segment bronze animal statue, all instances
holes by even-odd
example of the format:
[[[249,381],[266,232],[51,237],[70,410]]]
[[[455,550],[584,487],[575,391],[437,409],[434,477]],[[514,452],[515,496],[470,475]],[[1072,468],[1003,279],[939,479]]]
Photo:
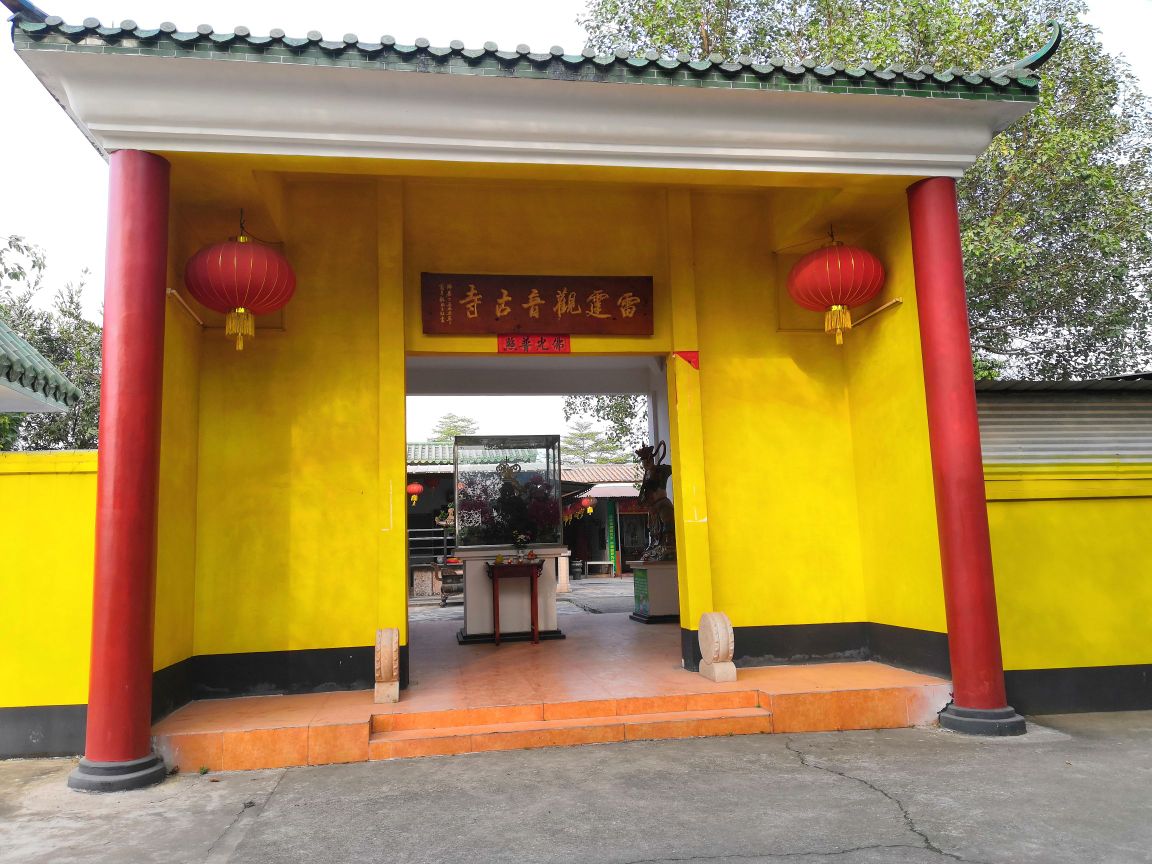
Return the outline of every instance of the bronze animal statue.
[[[644,471],[637,499],[639,504],[648,510],[648,544],[641,557],[642,561],[674,561],[676,556],[674,512],[673,505],[667,494],[666,486],[672,471],[671,466],[662,463],[668,451],[665,442],[661,441],[655,446],[644,446],[635,451]]]

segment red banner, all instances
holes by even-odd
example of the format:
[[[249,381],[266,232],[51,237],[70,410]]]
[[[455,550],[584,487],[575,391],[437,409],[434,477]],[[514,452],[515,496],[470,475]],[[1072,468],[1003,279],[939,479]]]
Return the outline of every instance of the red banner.
[[[497,352],[504,354],[571,354],[571,338],[566,334],[561,335],[541,334],[504,334],[497,337]]]

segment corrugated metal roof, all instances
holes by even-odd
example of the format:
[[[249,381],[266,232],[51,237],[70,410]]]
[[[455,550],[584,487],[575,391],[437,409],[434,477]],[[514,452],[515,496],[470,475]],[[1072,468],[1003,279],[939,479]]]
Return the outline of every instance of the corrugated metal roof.
[[[1035,391],[979,393],[978,404],[984,464],[1027,463],[1152,463],[1152,388],[1144,387],[1141,393],[1083,390],[1071,392]]]
[[[43,411],[61,411],[76,403],[81,397],[81,391],[74,385],[34,348],[20,337],[0,319],[0,387],[5,387],[45,405]]]
[[[977,394],[1003,392],[1019,393],[1024,392],[1125,391],[1139,391],[1152,392],[1152,373],[1145,373],[1149,378],[1127,376],[1086,380],[1052,381],[998,380],[981,380],[976,382]]]
[[[57,16],[18,10],[14,18],[14,41],[18,50],[50,49],[198,59],[260,61],[269,63],[359,67],[398,71],[578,81],[723,88],[848,93],[964,99],[1036,101],[1040,84],[1034,73],[1052,55],[1061,40],[1058,28],[1046,47],[1022,61],[993,70],[967,71],[954,68],[939,71],[928,65],[910,69],[898,64],[881,69],[870,63],[854,66],[843,63],[790,62],[780,57],[758,62],[749,56],[729,58],[716,54],[698,60],[683,52],[672,57],[656,51],[598,53],[590,49],[570,54],[557,45],[542,53],[522,44],[511,50],[502,50],[493,42],[472,50],[457,40],[446,47],[433,47],[426,38],[405,46],[387,34],[372,42],[350,33],[331,41],[315,30],[300,38],[289,37],[281,29],[259,37],[243,27],[224,33],[204,24],[187,31],[167,21],[156,28],[144,28],[129,20],[105,25],[93,17],[73,26]]]

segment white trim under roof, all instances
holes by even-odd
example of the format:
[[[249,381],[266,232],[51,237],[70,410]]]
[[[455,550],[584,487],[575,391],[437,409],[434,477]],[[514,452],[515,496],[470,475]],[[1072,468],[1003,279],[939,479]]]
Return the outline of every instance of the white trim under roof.
[[[22,58],[92,141],[105,152],[118,149],[641,168],[960,176],[988,146],[993,137],[1035,106],[1030,101],[914,98],[877,95],[654,86],[419,73],[237,61],[35,50],[22,52]]]

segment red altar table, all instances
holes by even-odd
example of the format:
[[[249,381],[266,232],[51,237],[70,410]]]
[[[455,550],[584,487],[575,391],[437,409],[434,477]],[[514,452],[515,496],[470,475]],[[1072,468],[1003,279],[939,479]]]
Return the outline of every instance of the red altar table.
[[[530,611],[532,635],[532,643],[539,644],[538,581],[543,569],[543,561],[536,562],[487,564],[487,574],[492,582],[492,605],[494,644],[499,645],[501,639],[499,601],[499,584],[501,579],[516,578],[528,578],[530,583]]]

